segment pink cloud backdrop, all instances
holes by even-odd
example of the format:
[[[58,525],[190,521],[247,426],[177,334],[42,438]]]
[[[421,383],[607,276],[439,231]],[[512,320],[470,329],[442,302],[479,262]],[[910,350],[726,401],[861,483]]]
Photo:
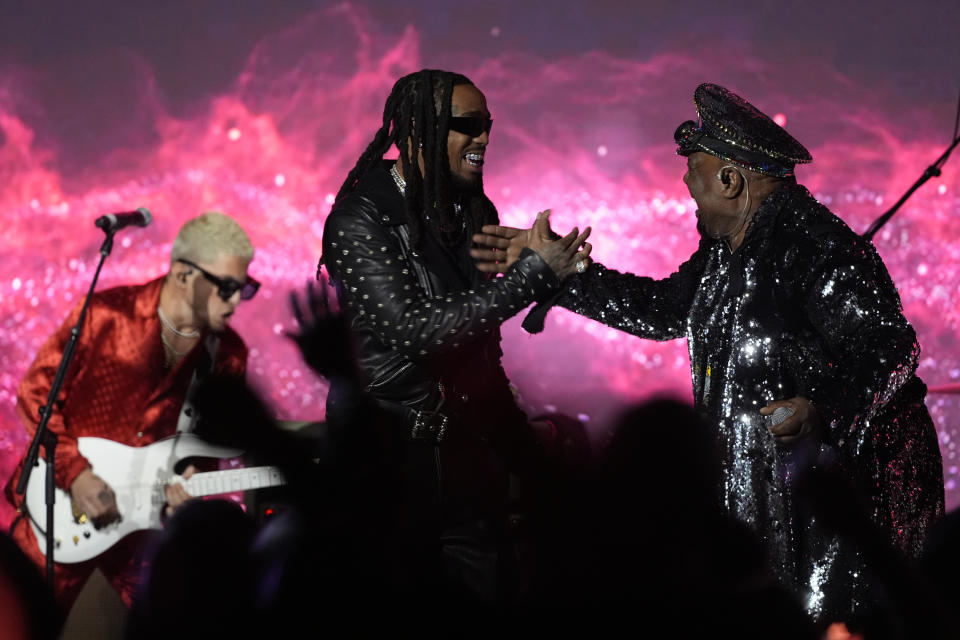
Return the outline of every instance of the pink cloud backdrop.
[[[250,377],[284,420],[322,420],[327,385],[309,371],[282,333],[293,326],[286,296],[312,278],[320,252],[322,228],[339,184],[377,127],[385,98],[395,78],[424,66],[454,69],[469,75],[486,94],[495,122],[486,165],[485,186],[507,224],[528,226],[537,210],[552,207],[554,228],[593,225],[594,258],[611,267],[654,276],[667,276],[696,246],[694,206],[681,182],[684,161],[673,153],[672,132],[678,123],[693,116],[692,91],[700,81],[718,82],[742,94],[769,113],[785,117],[786,127],[810,148],[816,162],[797,171],[799,179],[858,232],[887,209],[946,147],[953,122],[953,105],[861,79],[815,48],[789,62],[772,62],[748,43],[727,46],[723,65],[695,50],[684,35],[662,35],[657,52],[632,56],[595,49],[556,56],[517,45],[493,47],[502,27],[493,24],[484,42],[439,53],[416,26],[388,29],[377,15],[353,4],[309,11],[257,38],[231,81],[186,108],[172,108],[152,64],[130,47],[115,46],[41,63],[0,65],[0,395],[0,477],[5,481],[28,442],[14,410],[18,382],[39,346],[85,292],[95,268],[102,236],[92,220],[105,213],[147,206],[155,217],[151,227],[120,232],[99,286],[144,281],[165,272],[171,239],[184,220],[210,208],[233,214],[249,231],[258,250],[250,272],[264,283],[259,296],[239,310],[234,323],[251,348]],[[560,310],[551,314],[545,333],[532,338],[521,331],[518,317],[504,325],[505,367],[531,412],[555,410],[581,416],[600,439],[609,420],[626,404],[663,391],[689,398],[689,366],[685,342],[645,342]],[[960,162],[959,158],[915,195],[875,239],[923,345],[920,374],[929,385],[960,384],[960,351],[956,338],[960,321]],[[937,392],[927,398],[940,435],[949,508],[960,504],[955,443],[960,436],[960,395]],[[121,114],[116,126],[91,130],[71,115],[86,110]],[[83,91],[86,69],[109,69]],[[10,508],[1,505],[0,525],[9,522]]]

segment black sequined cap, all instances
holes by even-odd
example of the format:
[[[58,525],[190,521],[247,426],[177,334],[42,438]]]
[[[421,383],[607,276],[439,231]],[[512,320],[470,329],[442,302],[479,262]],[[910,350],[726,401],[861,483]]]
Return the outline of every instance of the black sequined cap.
[[[807,149],[768,116],[739,96],[719,85],[704,83],[697,87],[694,96],[699,122],[688,120],[680,125],[674,135],[679,155],[687,156],[696,151],[703,151],[727,161],[763,174],[778,177],[793,176],[794,165],[812,162],[812,158]]]

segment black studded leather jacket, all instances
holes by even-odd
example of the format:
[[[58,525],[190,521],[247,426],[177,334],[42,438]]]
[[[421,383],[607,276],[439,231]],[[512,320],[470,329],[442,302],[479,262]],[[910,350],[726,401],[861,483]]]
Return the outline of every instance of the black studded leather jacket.
[[[441,413],[450,417],[453,439],[466,434],[486,440],[503,454],[522,432],[529,432],[525,414],[517,407],[501,364],[500,324],[535,301],[545,299],[558,290],[559,282],[551,269],[536,252],[526,251],[503,277],[492,277],[477,270],[468,254],[469,240],[457,248],[444,247],[430,235],[416,250],[411,246],[404,201],[385,164],[366,175],[354,192],[337,202],[325,223],[322,258],[357,341],[359,364],[367,393],[382,407]],[[337,388],[331,388],[327,404],[328,420],[340,419]]]

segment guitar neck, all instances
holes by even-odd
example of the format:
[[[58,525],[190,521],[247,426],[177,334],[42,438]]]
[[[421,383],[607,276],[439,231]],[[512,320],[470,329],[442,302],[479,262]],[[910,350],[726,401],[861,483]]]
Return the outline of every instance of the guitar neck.
[[[191,496],[198,497],[279,486],[285,484],[285,480],[277,467],[253,467],[196,473],[183,482],[184,487]]]

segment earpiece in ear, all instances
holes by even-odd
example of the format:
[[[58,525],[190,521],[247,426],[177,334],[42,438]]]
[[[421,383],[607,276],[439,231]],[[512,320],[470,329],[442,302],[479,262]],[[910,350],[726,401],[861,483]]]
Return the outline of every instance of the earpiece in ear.
[[[745,184],[746,182],[746,178],[740,170],[735,166],[731,164],[728,164],[720,168],[715,177],[725,185],[730,185],[730,180],[729,176],[724,176],[724,170],[729,169],[737,172],[741,177]]]

